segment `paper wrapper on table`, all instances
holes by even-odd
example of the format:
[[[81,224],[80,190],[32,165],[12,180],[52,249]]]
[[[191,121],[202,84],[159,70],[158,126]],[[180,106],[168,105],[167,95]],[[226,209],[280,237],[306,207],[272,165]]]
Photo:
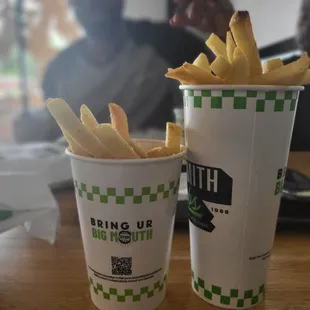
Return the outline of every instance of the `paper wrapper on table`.
[[[284,180],[299,92],[303,87],[226,86],[181,86],[184,96],[186,144],[188,149],[187,160],[192,278],[193,289],[202,299],[216,306],[233,309],[245,309],[254,306],[263,300],[265,289],[269,258],[273,243],[282,188]]]
[[[33,143],[17,145],[0,145],[0,173],[3,172],[13,173],[30,172],[39,175],[43,182],[54,188],[61,187],[67,184],[72,184],[72,176],[69,158],[65,155],[65,150],[67,146],[66,143],[62,143],[59,141],[52,143],[45,142],[39,143]]]
[[[28,232],[35,237],[45,240],[51,243],[55,243],[56,234],[58,229],[59,219],[59,212],[57,204],[45,180],[42,176],[28,173],[0,173],[0,234],[10,229],[24,224]]]
[[[87,158],[73,155],[68,152],[71,158],[72,170],[75,186],[77,203],[92,300],[99,309],[120,310],[130,310],[135,309],[148,310],[155,309],[163,300],[165,296],[177,198],[183,153],[169,157],[156,159],[116,160],[104,160]],[[140,143],[146,148],[162,145],[162,142],[149,140]]]

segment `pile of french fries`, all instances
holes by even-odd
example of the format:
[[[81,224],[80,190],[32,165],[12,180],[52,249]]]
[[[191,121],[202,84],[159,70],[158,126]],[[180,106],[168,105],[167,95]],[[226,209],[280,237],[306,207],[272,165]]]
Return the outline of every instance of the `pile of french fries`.
[[[108,159],[124,159],[153,158],[170,156],[179,153],[183,150],[181,146],[182,132],[182,128],[178,125],[168,122],[166,126],[166,138],[165,145],[148,150],[146,150],[136,141],[132,139],[129,134],[128,122],[126,114],[122,108],[116,104],[109,104],[111,123],[99,124],[92,113],[86,105],[82,105],[80,111],[81,115],[79,119],[65,101],[61,99],[47,99],[47,107],[59,126],[64,136],[68,142],[70,151],[77,155],[89,157]]]
[[[168,69],[166,77],[178,80],[181,84],[190,85],[224,84],[237,85],[303,85],[310,84],[309,58],[306,52],[296,61],[286,65],[278,58],[269,60],[262,65],[253,32],[250,16],[247,11],[237,11],[232,17],[230,21],[230,31],[227,31],[226,44],[216,35],[212,34],[206,42],[206,44],[216,57],[214,61],[210,64],[206,55],[202,53],[197,58],[192,64],[186,63],[175,69]]]

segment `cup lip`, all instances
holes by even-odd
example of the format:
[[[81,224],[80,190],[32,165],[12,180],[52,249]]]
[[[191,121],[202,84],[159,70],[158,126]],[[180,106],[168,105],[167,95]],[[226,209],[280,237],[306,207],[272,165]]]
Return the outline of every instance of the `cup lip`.
[[[279,85],[281,86],[273,85],[181,85],[178,87],[182,90],[238,90],[243,91],[241,90],[254,91],[273,91],[271,90],[278,91],[302,91],[304,90],[304,86],[291,86]]]
[[[140,159],[104,159],[98,158],[88,157],[77,155],[73,153],[68,149],[70,148],[66,148],[65,152],[68,156],[77,160],[87,162],[101,164],[109,164],[113,165],[117,164],[117,165],[121,164],[122,165],[139,165],[162,162],[171,161],[184,157],[187,151],[184,145],[180,145],[185,149],[183,151],[177,154],[165,157]],[[135,140],[143,142],[159,142],[164,143],[164,141],[163,140],[151,139],[133,139]]]

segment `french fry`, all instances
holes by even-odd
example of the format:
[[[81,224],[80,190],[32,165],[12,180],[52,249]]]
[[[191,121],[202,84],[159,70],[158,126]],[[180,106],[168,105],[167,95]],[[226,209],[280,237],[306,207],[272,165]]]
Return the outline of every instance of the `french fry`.
[[[98,123],[96,119],[93,114],[87,106],[83,104],[80,109],[80,117],[81,121],[86,128],[91,132],[95,131],[94,130],[98,125]]]
[[[262,67],[260,57],[257,46],[254,36],[251,22],[249,13],[246,11],[237,11],[232,17],[230,22],[230,26],[232,34],[237,46],[240,48],[247,58],[249,62],[250,68],[250,77],[257,76],[262,74]]]
[[[233,38],[231,31],[229,31],[227,32],[226,41],[226,48],[228,60],[232,65],[233,59],[234,51],[236,47],[236,45]]]
[[[165,146],[170,149],[171,149],[174,154],[179,153],[182,139],[182,131],[183,133],[182,127],[178,125],[173,123],[167,122],[166,127],[166,137]]]
[[[217,77],[211,73],[201,68],[194,65],[187,63],[185,63],[184,62],[183,67],[186,71],[186,72],[192,76],[194,76],[197,81],[199,81],[198,85],[199,84],[203,85],[204,84],[223,84],[223,81],[222,81]]]
[[[74,140],[66,131],[62,129],[63,134],[69,145],[69,148],[71,152],[77,155],[81,156],[90,157],[90,154]]]
[[[61,99],[53,99],[48,101],[47,106],[51,114],[55,119],[59,126],[66,132],[81,146],[91,155],[96,158],[113,158],[104,145],[102,145],[98,139],[86,128],[83,125],[66,102]]]
[[[298,60],[262,75],[254,78],[250,80],[251,84],[255,84],[255,83],[259,82],[259,85],[300,85],[304,79],[307,73],[309,66],[309,59],[307,53],[304,53]]]
[[[130,139],[128,121],[127,116],[123,109],[119,106],[115,104],[109,104],[109,107],[111,122],[112,127],[121,135],[121,137],[127,141]]]
[[[232,83],[235,84],[244,85],[248,84],[250,76],[250,66],[247,58],[240,48],[236,47],[233,58],[233,72]]]
[[[62,132],[64,137],[68,143],[69,147],[69,150],[73,153],[80,156],[90,157],[91,155],[81,146],[60,126],[60,128]],[[46,100],[46,104],[47,104],[54,99],[51,98],[49,98]]]
[[[205,43],[214,54],[216,56],[221,56],[226,60],[228,60],[228,58],[226,50],[226,46],[224,42],[216,35],[215,34],[211,34],[209,38]]]
[[[211,70],[213,71],[215,75],[219,77],[220,79],[228,81],[232,78],[233,72],[233,68],[231,64],[221,56],[217,56],[210,66]]]
[[[202,69],[203,69],[210,72],[211,71],[209,61],[207,57],[204,53],[200,53],[200,54],[195,60],[193,63],[193,65],[194,65],[201,68]]]
[[[171,156],[175,154],[172,149],[165,146],[161,146],[163,147],[156,147],[147,152],[147,158],[155,158]]]
[[[125,112],[119,105],[115,104],[109,104],[109,108],[111,120],[111,124],[112,126],[120,135],[133,149],[141,158],[146,158],[146,153],[138,143],[138,142],[134,141],[130,138],[129,131],[128,121],[127,116]]]
[[[256,42],[254,36],[251,20],[248,11],[238,11],[231,17],[230,24],[230,30],[226,35],[226,44],[213,33],[205,43],[211,50],[215,54],[216,58],[210,66],[207,56],[202,53],[196,59],[193,64],[185,63],[181,67],[174,69],[168,69],[167,77],[173,78],[179,80],[182,84],[205,85],[209,84],[214,85],[228,84],[269,85],[305,85],[310,84],[310,80],[309,59],[307,55],[303,55],[300,59],[288,65],[284,66],[283,62],[278,58],[269,60],[262,65]]]
[[[140,158],[134,151],[130,146],[121,136],[116,130],[114,130],[111,124],[100,124],[95,128],[94,133],[95,135],[100,141],[109,151],[115,159],[135,159]]]
[[[302,85],[306,85],[310,84],[310,70],[307,70],[307,71],[306,75],[305,75],[303,80],[301,84]]]
[[[263,74],[270,72],[283,66],[284,65],[281,59],[279,58],[274,58],[276,59],[271,59],[267,61],[263,64]]]
[[[199,81],[188,72],[186,71],[184,67],[178,67],[180,68],[173,69],[169,68],[167,73],[165,75],[166,77],[177,80],[181,83],[183,84],[187,84],[192,85],[199,84]]]
[[[249,83],[249,85],[267,85],[269,84],[268,79],[267,81],[264,77],[264,75],[260,75],[258,76],[257,76],[250,78]]]

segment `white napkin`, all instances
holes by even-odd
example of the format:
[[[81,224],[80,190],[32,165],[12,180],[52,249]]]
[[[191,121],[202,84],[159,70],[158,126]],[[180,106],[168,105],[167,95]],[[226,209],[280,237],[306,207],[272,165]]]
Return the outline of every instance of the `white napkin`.
[[[55,243],[56,234],[59,222],[59,212],[57,204],[43,176],[38,174],[26,173],[0,173],[0,233],[1,233],[14,227],[25,224],[26,229],[31,235],[47,241],[51,243]]]
[[[66,140],[63,137],[55,142],[34,143],[17,145],[0,145],[0,172],[31,172],[39,175],[47,181],[45,181],[49,186],[56,187],[60,187],[65,183],[72,182],[72,175],[69,157],[64,153],[67,146]],[[156,130],[148,130],[150,131],[134,133],[132,135],[133,138],[153,139],[165,140],[165,132]]]
[[[54,143],[40,143],[26,144],[11,146],[0,145],[0,172],[30,172],[38,174],[44,179],[46,183],[52,186],[73,180],[72,176],[69,158],[64,153],[67,146],[63,141],[58,141]]]

